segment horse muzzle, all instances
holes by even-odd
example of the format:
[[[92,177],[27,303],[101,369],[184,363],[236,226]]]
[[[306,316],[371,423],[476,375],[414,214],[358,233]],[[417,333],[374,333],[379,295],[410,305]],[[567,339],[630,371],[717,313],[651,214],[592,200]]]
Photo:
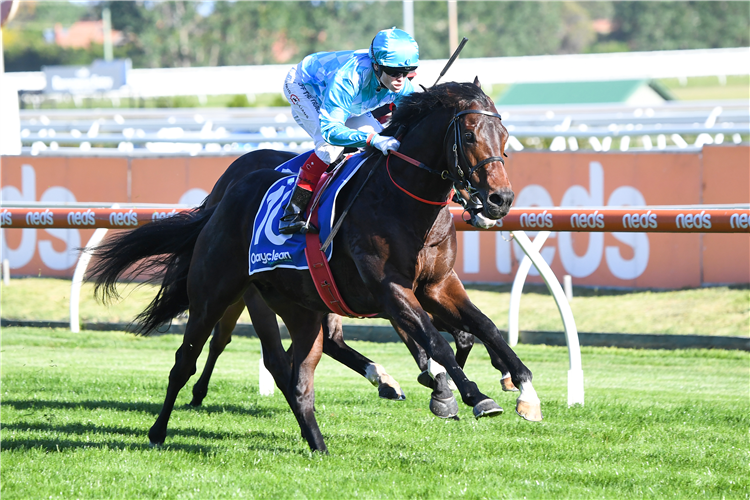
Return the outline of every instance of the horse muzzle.
[[[498,220],[507,215],[514,200],[514,193],[511,189],[506,187],[490,194],[484,201],[484,206],[483,215],[489,219]]]

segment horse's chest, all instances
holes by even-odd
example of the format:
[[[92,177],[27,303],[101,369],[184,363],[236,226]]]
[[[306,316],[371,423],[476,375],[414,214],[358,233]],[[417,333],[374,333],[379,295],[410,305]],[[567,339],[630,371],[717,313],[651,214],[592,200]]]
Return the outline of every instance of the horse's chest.
[[[432,281],[442,278],[452,267],[452,262],[456,259],[452,259],[445,253],[445,245],[440,245],[434,246],[425,246],[419,253],[417,259],[416,277],[418,281]]]

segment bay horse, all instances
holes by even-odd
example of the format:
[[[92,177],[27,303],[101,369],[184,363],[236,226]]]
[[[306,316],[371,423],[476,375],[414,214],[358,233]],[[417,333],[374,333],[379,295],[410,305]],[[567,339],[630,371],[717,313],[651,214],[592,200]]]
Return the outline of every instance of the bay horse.
[[[456,233],[446,201],[455,183],[462,184],[483,201],[483,216],[496,221],[508,214],[514,195],[504,167],[503,156],[508,134],[494,105],[477,84],[448,82],[404,98],[385,134],[393,134],[404,125],[400,153],[419,160],[420,168],[414,168],[407,161],[373,152],[337,197],[342,207],[359,194],[335,238],[335,251],[329,263],[341,293],[351,309],[362,315],[377,314],[390,320],[395,329],[415,341],[451,375],[465,404],[472,407],[476,417],[497,415],[503,410],[464,375],[449,345],[434,326],[431,317],[476,336],[499,355],[520,392],[515,411],[526,420],[541,420],[541,404],[532,383],[532,374],[503,339],[498,329],[470,300],[453,268],[456,256]],[[186,309],[190,311],[185,333],[170,374],[164,405],[148,434],[152,445],[164,444],[169,419],[179,392],[196,369],[196,362],[213,328],[229,306],[237,302],[251,284],[257,288],[266,304],[285,322],[293,342],[291,367],[277,333],[262,328],[257,331],[263,347],[264,362],[287,400],[312,451],[328,451],[314,415],[314,372],[323,350],[322,320],[329,310],[319,295],[308,271],[280,268],[248,276],[248,253],[253,221],[268,188],[285,175],[268,169],[250,173],[231,186],[217,206],[162,219],[118,236],[118,252],[103,255],[98,268],[106,278],[108,269],[123,269],[122,263],[163,255],[165,248],[181,247],[161,260],[168,266],[158,296],[141,317],[144,327],[162,324]],[[112,283],[110,276],[99,283]]]
[[[207,394],[209,382],[218,359],[231,340],[231,335],[242,312],[246,307],[253,325],[263,324],[263,328],[278,329],[276,315],[263,301],[256,287],[251,284],[241,300],[229,307],[215,327],[209,346],[209,351],[204,369],[192,390],[191,406],[200,406]],[[378,393],[381,398],[396,400],[405,400],[405,395],[397,381],[390,376],[380,364],[375,363],[351,347],[344,341],[341,317],[330,312],[323,322],[323,352],[361,375],[378,388]],[[197,210],[204,210],[218,204],[229,187],[246,175],[257,170],[272,169],[295,157],[294,153],[272,150],[257,150],[245,154],[233,161],[216,183],[209,194]],[[431,378],[428,373],[428,358],[424,350],[411,338],[402,338],[421,371],[417,380],[426,387],[434,389],[430,409],[436,415],[442,418],[454,418],[458,407],[453,398],[447,398],[446,381],[444,377]],[[463,368],[474,343],[474,336],[446,325],[433,321],[437,329],[451,334],[455,340],[456,351],[455,355],[458,365]],[[517,391],[510,380],[510,376],[498,356],[488,348],[492,364],[502,373],[501,386],[504,391]]]

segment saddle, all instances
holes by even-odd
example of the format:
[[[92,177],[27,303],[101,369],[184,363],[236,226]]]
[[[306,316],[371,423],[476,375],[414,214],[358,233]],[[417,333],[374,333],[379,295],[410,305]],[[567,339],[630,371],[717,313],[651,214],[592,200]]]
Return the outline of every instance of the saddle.
[[[295,182],[295,175],[304,162],[296,157],[275,169],[291,175],[279,179],[270,186],[261,203],[250,233],[248,271],[250,275],[279,268],[286,268],[303,270],[307,268],[310,272],[320,297],[332,312],[343,316],[362,317],[347,306],[335,284],[327,261],[332,257],[332,246],[331,241],[337,229],[334,225],[334,216],[342,219],[344,214],[336,214],[336,199],[342,188],[353,176],[365,160],[365,155],[361,154],[351,157],[334,170],[322,176],[314,193],[306,215],[311,223],[320,229],[318,234],[310,233],[280,234],[277,228],[283,207],[291,195]],[[329,243],[322,249],[321,239]],[[302,160],[306,159],[303,153]]]

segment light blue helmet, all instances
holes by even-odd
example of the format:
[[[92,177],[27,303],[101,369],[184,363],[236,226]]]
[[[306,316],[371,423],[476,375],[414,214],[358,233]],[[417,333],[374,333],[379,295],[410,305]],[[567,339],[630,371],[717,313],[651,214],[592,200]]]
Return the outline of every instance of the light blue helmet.
[[[415,69],[419,64],[419,48],[417,43],[407,32],[394,28],[378,31],[371,44],[370,49],[370,56],[375,64],[386,67]]]

